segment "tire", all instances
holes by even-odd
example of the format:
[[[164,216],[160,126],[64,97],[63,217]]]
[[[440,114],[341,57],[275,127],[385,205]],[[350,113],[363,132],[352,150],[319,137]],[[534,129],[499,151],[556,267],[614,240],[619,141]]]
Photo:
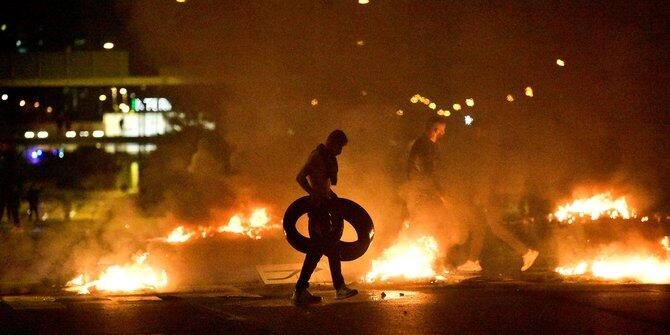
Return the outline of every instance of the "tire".
[[[374,236],[374,226],[371,218],[365,209],[353,201],[342,198],[336,198],[333,205],[344,219],[352,225],[356,232],[357,236],[357,240],[353,242],[338,241],[338,255],[326,255],[330,257],[337,257],[342,261],[352,261],[362,256],[367,250]],[[320,246],[315,245],[314,240],[299,233],[296,227],[297,222],[300,217],[310,211],[311,205],[309,196],[304,196],[294,201],[287,209],[283,218],[283,226],[286,237],[290,245],[299,252],[306,253],[311,250],[318,250]]]

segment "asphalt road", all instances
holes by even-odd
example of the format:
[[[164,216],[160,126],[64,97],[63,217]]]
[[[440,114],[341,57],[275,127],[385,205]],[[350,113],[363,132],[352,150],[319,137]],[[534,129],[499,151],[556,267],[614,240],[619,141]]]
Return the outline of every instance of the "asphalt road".
[[[450,285],[407,285],[362,287],[360,296],[338,302],[327,287],[315,291],[325,297],[325,302],[307,307],[294,307],[289,302],[290,287],[252,288],[190,293],[169,293],[126,296],[66,296],[6,295],[1,297],[0,314],[0,334],[31,333],[159,333],[330,334],[414,334],[419,333],[464,334],[479,333],[512,334],[637,334],[670,333],[670,285],[622,285],[506,282],[502,283],[477,283]]]

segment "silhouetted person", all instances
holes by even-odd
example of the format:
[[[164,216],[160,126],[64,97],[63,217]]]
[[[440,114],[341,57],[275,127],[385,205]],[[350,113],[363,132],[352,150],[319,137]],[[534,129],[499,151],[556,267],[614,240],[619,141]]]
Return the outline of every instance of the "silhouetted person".
[[[3,158],[0,184],[0,201],[2,201],[2,212],[0,212],[0,220],[5,209],[6,210],[9,221],[14,223],[15,227],[20,227],[19,209],[20,203],[20,178],[17,158],[12,149],[11,151],[6,152]]]
[[[296,304],[315,303],[322,301],[321,297],[312,295],[308,290],[309,280],[319,261],[325,253],[328,257],[328,261],[336,294],[338,299],[348,298],[357,294],[357,290],[348,288],[345,284],[341,271],[341,266],[337,248],[343,227],[343,219],[336,214],[332,205],[332,200],[338,196],[331,190],[331,185],[337,185],[338,166],[336,157],[341,153],[348,140],[343,131],[335,130],[329,134],[325,144],[319,144],[309,157],[306,163],[297,175],[297,181],[300,185],[310,196],[312,204],[312,210],[308,213],[310,238],[314,240],[316,245],[320,245],[307,253],[291,300]]]
[[[34,221],[37,222],[40,220],[39,211],[39,198],[40,190],[37,186],[33,184],[29,188],[26,193],[26,199],[29,205],[29,220],[33,220],[34,215]]]
[[[487,226],[495,236],[507,244],[519,255],[523,257],[523,265],[520,271],[525,271],[532,266],[538,256],[539,252],[531,248],[512,234],[503,224],[503,212],[501,202],[501,196],[512,182],[505,172],[507,165],[503,160],[505,150],[497,133],[484,124],[479,123],[474,130],[473,142],[477,147],[477,152],[472,154],[469,160],[470,164],[468,169],[470,185],[465,191],[469,193],[469,198],[471,214],[470,227],[471,244],[468,259],[465,263],[457,267],[457,270],[465,272],[478,272],[482,270],[479,261]]]
[[[438,234],[441,240],[447,245],[461,243],[464,238],[458,225],[450,205],[445,199],[445,191],[438,178],[437,172],[440,167],[438,156],[438,142],[445,136],[446,126],[446,118],[437,116],[427,120],[424,131],[413,143],[407,160],[407,182],[402,189],[403,196],[406,203],[409,224],[407,233],[417,237],[427,234]]]

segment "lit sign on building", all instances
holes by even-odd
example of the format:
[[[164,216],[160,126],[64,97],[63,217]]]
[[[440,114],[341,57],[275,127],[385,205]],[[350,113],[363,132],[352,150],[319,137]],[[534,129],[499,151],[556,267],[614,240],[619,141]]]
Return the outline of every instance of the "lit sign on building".
[[[171,127],[166,120],[164,114],[160,113],[134,113],[130,114],[120,113],[105,113],[103,116],[104,134],[109,137],[144,137],[161,135],[171,131]]]
[[[172,106],[170,102],[165,98],[145,98],[141,99],[137,98],[131,98],[131,109],[135,111],[142,112],[167,112],[172,111]]]

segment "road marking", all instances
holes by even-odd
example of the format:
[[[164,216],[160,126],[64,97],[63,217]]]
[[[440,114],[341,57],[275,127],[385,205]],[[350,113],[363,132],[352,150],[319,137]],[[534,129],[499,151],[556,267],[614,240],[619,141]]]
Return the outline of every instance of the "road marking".
[[[66,307],[64,305],[56,301],[56,298],[52,296],[5,296],[1,298],[5,304],[9,305],[12,309],[17,310],[29,310],[52,309],[63,309]]]

